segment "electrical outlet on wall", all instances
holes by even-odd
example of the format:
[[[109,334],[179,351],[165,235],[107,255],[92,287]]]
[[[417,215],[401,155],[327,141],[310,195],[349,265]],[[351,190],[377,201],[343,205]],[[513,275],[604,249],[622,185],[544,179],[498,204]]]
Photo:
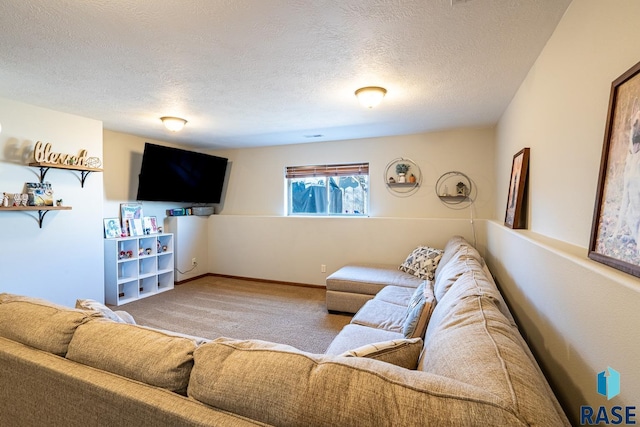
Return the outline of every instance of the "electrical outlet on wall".
[[[195,266],[197,263],[197,258],[193,257],[192,260],[192,266]]]
[[[320,270],[322,273],[326,273],[326,266],[327,265],[321,264],[321,266]]]

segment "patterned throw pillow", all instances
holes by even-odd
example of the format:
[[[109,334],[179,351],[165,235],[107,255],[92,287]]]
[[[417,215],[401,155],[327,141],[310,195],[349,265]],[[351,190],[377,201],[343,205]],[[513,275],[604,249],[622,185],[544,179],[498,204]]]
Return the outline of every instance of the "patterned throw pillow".
[[[131,317],[132,322],[128,322],[113,311],[108,307],[101,303],[95,300],[89,299],[77,299],[76,301],[75,308],[85,310],[93,311],[100,314],[103,317],[119,323],[135,323]]]
[[[403,326],[403,333],[406,338],[410,338],[423,337],[425,333],[427,326],[435,305],[435,301],[432,283],[428,281],[423,281],[416,289],[409,303],[405,320]]]
[[[415,338],[413,339],[400,339],[374,343],[365,345],[356,349],[345,352],[339,355],[345,357],[362,357],[374,359],[389,363],[412,370],[416,369],[419,357],[422,350],[423,342],[421,338]]]
[[[433,280],[436,269],[444,251],[426,246],[419,246],[411,252],[399,269],[422,279]]]

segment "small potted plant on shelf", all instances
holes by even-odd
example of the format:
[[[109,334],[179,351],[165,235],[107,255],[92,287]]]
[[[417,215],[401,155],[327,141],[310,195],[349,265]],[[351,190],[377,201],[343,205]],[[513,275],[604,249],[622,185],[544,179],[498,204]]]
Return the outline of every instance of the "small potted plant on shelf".
[[[402,163],[398,163],[397,165],[396,163],[396,173],[398,174],[398,178],[397,182],[401,183],[405,183],[406,181],[406,174],[408,171],[410,167],[410,165]]]

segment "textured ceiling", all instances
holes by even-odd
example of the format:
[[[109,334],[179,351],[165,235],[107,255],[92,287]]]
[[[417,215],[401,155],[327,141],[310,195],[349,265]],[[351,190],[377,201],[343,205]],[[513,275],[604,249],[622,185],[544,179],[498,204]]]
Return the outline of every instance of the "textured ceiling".
[[[484,126],[496,123],[568,7],[568,0],[165,0],[2,0],[0,7],[0,96],[103,121],[105,128],[195,147],[210,148],[261,146],[405,134],[469,126]],[[382,104],[373,110],[362,109],[353,95],[357,87],[379,85],[389,90]],[[183,132],[174,134],[165,130],[158,119],[173,114],[189,121]]]

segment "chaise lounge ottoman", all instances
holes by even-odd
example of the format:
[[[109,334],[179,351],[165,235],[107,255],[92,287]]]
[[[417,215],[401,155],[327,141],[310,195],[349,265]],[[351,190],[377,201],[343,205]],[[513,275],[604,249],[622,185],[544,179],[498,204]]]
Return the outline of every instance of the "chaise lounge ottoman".
[[[423,280],[413,275],[399,270],[397,265],[377,264],[350,264],[341,268],[327,277],[326,282],[326,303],[328,312],[335,312],[356,313],[367,301],[372,299],[385,286],[392,285],[414,289],[418,287]]]

